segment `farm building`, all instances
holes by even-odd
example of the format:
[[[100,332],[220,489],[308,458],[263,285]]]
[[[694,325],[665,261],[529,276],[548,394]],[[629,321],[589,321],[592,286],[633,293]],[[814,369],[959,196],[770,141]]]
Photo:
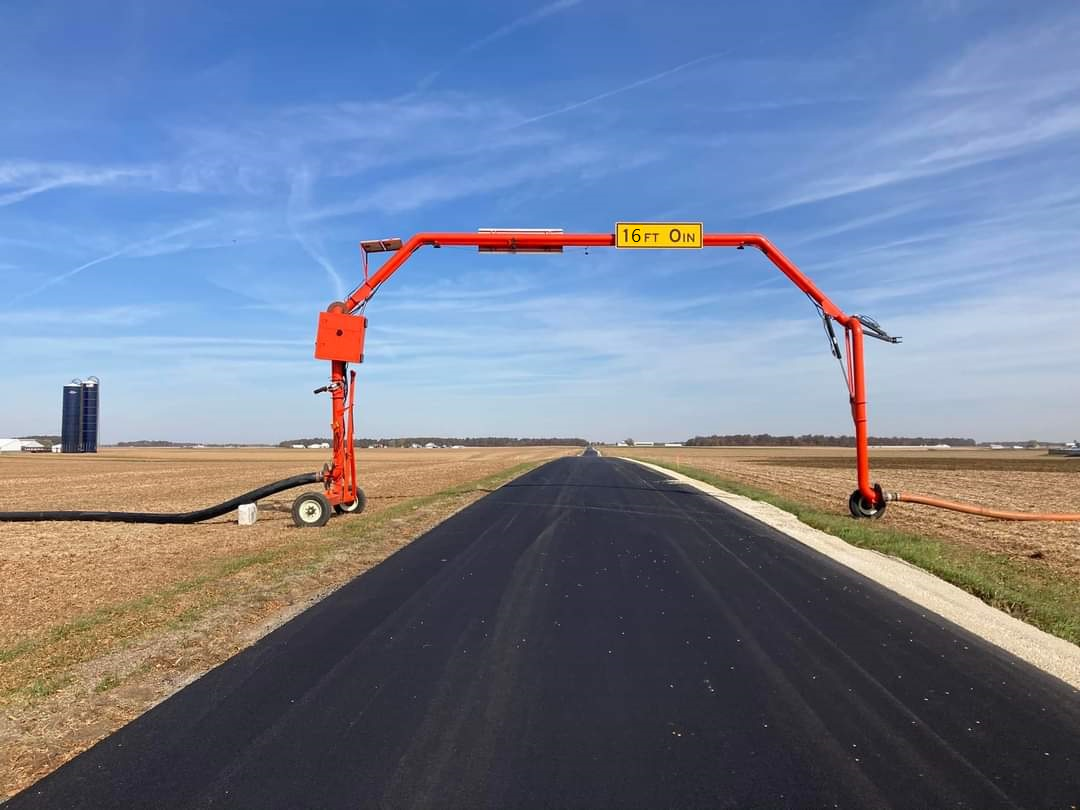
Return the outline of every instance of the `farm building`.
[[[36,440],[25,440],[14,438],[0,438],[0,452],[47,452],[48,448]]]

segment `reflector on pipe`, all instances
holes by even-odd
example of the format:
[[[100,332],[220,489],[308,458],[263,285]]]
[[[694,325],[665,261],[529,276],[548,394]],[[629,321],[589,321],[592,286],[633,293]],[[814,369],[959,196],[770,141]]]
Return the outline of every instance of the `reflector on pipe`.
[[[514,235],[554,235],[564,233],[563,229],[528,229],[518,228],[514,229],[480,228],[477,233],[493,235],[505,235],[511,238],[505,246],[478,246],[478,252],[503,253],[563,253],[563,245],[520,247],[513,238]]]
[[[401,249],[403,241],[399,238],[390,238],[388,239],[381,239],[361,241],[360,246],[365,253],[386,252],[393,252]]]

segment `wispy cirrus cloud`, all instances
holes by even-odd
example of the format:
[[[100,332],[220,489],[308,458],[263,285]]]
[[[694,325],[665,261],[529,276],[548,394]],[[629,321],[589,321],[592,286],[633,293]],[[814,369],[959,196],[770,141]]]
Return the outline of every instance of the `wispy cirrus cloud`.
[[[583,169],[602,159],[606,153],[602,148],[582,144],[549,149],[533,154],[530,160],[521,160],[510,154],[497,161],[479,160],[469,163],[442,166],[378,184],[360,196],[347,201],[327,204],[313,209],[302,219],[320,220],[367,212],[390,214],[407,212],[426,206],[499,192],[528,183]]]
[[[133,327],[156,321],[161,318],[165,310],[159,306],[124,304],[110,307],[92,307],[81,309],[60,309],[52,308],[22,309],[5,312],[0,312],[0,320],[10,327],[32,327],[61,325],[68,328],[103,327],[112,329]]]
[[[50,288],[60,284],[93,267],[152,247],[180,235],[204,228],[211,224],[211,220],[201,220],[186,224],[149,238],[132,242],[118,249],[81,264],[64,272],[53,276],[29,290],[14,295],[11,299],[12,303],[17,303],[28,299]]]
[[[968,46],[960,55],[895,96],[883,100],[882,113],[861,125],[827,137],[827,153],[815,156],[813,173],[804,172],[801,179],[787,184],[791,191],[777,196],[764,213],[938,177],[960,170],[997,162],[1053,144],[1080,143],[1080,72],[1073,56],[1080,48],[1080,14],[1073,12],[1063,19],[1058,14],[1037,19],[1019,31],[993,34]]]
[[[83,166],[77,164],[34,161],[9,161],[0,163],[0,207],[12,205],[42,193],[65,187],[103,187],[145,180],[153,176],[153,169],[135,167],[119,168]]]
[[[306,166],[297,170],[294,176],[288,204],[287,219],[291,233],[304,250],[326,273],[338,300],[344,299],[347,291],[344,280],[327,255],[326,249],[317,235],[302,230],[298,221],[311,209],[311,193],[314,173]]]

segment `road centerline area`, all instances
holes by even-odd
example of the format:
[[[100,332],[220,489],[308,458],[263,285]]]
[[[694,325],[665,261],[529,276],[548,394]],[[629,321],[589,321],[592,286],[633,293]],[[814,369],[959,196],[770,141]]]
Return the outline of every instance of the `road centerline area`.
[[[738,511],[656,472],[618,459],[590,456],[555,460],[494,491],[10,801],[10,807],[208,806],[311,807],[535,807],[956,806],[960,807],[1067,806],[1080,796],[1080,700],[1067,685]]]

